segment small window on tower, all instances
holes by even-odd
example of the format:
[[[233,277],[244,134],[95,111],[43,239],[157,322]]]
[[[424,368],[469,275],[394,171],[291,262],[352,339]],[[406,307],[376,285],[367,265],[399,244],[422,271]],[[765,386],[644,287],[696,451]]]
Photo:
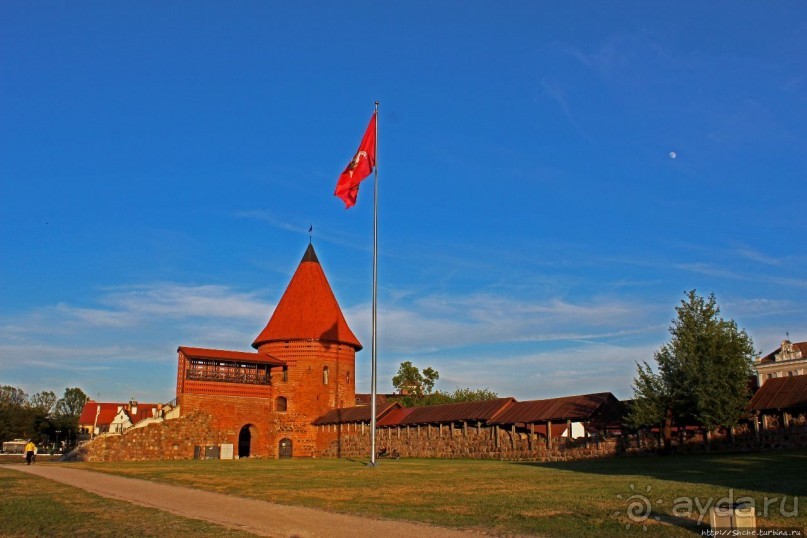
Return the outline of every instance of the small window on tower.
[[[323,369],[323,384],[325,384],[325,385],[329,384],[329,369],[326,365]]]
[[[276,411],[279,412],[286,412],[287,410],[287,400],[286,398],[282,396],[278,396],[276,399]]]
[[[349,386],[350,382],[350,371],[347,371],[346,374],[346,382]]]
[[[288,367],[284,365],[282,368],[282,382],[284,382],[284,383],[288,381]]]

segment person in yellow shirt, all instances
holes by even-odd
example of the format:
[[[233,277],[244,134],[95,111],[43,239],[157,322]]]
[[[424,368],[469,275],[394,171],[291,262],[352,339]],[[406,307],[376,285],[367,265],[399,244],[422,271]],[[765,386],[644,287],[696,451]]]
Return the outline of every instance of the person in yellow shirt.
[[[30,439],[25,447],[26,459],[27,465],[31,465],[33,461],[36,448],[36,446]]]

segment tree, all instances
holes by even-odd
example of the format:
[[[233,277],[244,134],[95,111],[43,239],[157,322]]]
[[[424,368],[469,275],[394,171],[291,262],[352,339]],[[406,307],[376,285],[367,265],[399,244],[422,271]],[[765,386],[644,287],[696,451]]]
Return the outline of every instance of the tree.
[[[698,423],[710,430],[718,426],[733,426],[743,417],[750,398],[748,380],[752,373],[752,361],[755,354],[752,340],[745,330],[740,330],[734,321],[722,319],[714,294],[705,299],[692,290],[676,309],[677,317],[669,328],[672,339],[653,354],[657,364],[658,374],[645,362],[637,367],[637,376],[633,381],[634,401],[628,420],[635,427],[661,425],[664,433],[665,449],[669,451],[672,425]]]
[[[27,401],[27,394],[22,389],[6,385],[0,387],[0,405],[23,406]]]
[[[498,398],[498,394],[486,388],[482,389],[458,388],[451,392],[446,392],[438,390],[426,395],[416,400],[407,397],[401,398],[401,403],[407,406],[425,406],[469,402],[480,401],[494,399]]]
[[[396,399],[405,407],[435,405],[486,400],[499,398],[497,394],[487,389],[458,388],[452,393],[433,389],[439,377],[439,373],[430,367],[420,370],[409,361],[401,363],[397,373],[392,380],[393,385],[397,390],[399,395]]]
[[[56,404],[56,414],[61,418],[71,422],[75,420],[76,424],[85,404],[89,398],[81,389],[77,388],[66,388],[63,396]]]
[[[46,416],[49,416],[54,410],[57,400],[55,393],[51,391],[42,391],[31,396],[28,400],[29,406],[37,410]]]
[[[401,395],[410,395],[418,398],[431,393],[437,380],[439,379],[439,373],[430,367],[428,367],[421,372],[411,361],[406,361],[400,364],[398,372],[392,379],[392,383]]]
[[[448,394],[452,403],[470,402],[496,399],[499,397],[497,393],[492,391],[487,388],[480,389],[458,388],[454,392]]]
[[[63,397],[56,402],[55,423],[63,433],[68,445],[70,445],[70,438],[75,439],[78,429],[78,421],[85,404],[89,398],[81,389],[77,388],[66,388]]]
[[[423,392],[426,394],[431,394],[434,388],[435,383],[439,378],[439,373],[431,367],[428,367],[422,370],[422,382]]]
[[[8,386],[0,386],[0,441],[10,440],[17,438],[28,438],[29,434],[29,415],[27,407],[27,395],[23,390],[16,387]]]
[[[55,432],[55,419],[59,421],[59,426],[66,431],[73,430],[77,427],[78,418],[86,398],[82,399],[83,392],[79,389],[67,389],[63,400],[57,401],[56,395],[50,391],[42,391],[29,397],[22,389],[4,385],[0,389],[0,441],[18,438],[33,439],[38,442],[47,441]],[[74,414],[73,410],[80,404],[78,414]],[[54,408],[58,416],[54,418]],[[59,411],[66,414],[58,415]]]

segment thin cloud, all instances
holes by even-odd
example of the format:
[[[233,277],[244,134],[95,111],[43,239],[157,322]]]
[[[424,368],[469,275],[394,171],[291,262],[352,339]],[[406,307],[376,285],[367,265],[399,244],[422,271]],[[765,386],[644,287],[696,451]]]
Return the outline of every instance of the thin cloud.
[[[99,301],[121,311],[130,313],[141,318],[153,316],[172,317],[207,317],[253,319],[265,315],[267,305],[265,301],[258,299],[254,293],[237,292],[226,286],[211,285],[193,286],[170,284],[155,284],[149,285],[128,287],[112,290]]]
[[[700,262],[693,263],[675,264],[676,268],[683,271],[692,272],[718,278],[742,281],[751,281],[788,287],[801,288],[807,287],[807,279],[791,277],[786,277],[760,274],[756,272],[743,273],[722,268],[708,263]]]
[[[739,280],[746,280],[747,278],[743,275],[739,273],[725,269],[717,267],[711,264],[700,262],[688,263],[676,264],[675,267],[679,270],[701,274],[712,277],[725,278]]]
[[[426,353],[478,344],[495,344],[509,342],[537,342],[593,340],[607,338],[618,338],[650,333],[660,330],[665,311],[655,305],[602,300],[596,303],[575,304],[561,300],[535,301],[518,300],[502,296],[478,295],[453,297],[440,295],[423,298],[409,305],[382,306],[379,311],[379,336],[381,344],[392,352],[408,351]],[[368,305],[360,305],[344,311],[349,323],[363,339],[368,337],[365,327],[369,327],[370,310]],[[648,317],[659,317],[659,323],[647,324]],[[385,327],[395,328],[386,332]],[[570,324],[574,325],[574,330],[569,329]]]
[[[95,360],[113,362],[130,359],[157,361],[173,356],[176,346],[184,342],[197,345],[201,341],[215,346],[219,336],[222,341],[217,348],[242,337],[240,348],[252,341],[247,337],[272,311],[275,306],[251,293],[243,293],[226,286],[161,284],[125,286],[105,290],[97,301],[102,307],[81,307],[62,303],[33,310],[12,320],[0,320],[0,362],[6,365],[38,363],[84,365]],[[39,342],[59,340],[59,345],[44,346]]]
[[[564,90],[560,83],[553,79],[545,76],[541,81],[542,90],[544,95],[557,103],[566,118],[570,124],[582,138],[589,139],[588,135],[581,127],[575,116],[572,112],[570,107]]]
[[[300,222],[291,222],[284,220],[265,210],[243,210],[235,213],[235,217],[240,218],[259,221],[268,224],[277,229],[288,231],[302,235],[307,233],[308,226]]]
[[[760,298],[753,299],[741,299],[730,301],[725,304],[726,311],[730,311],[734,316],[742,318],[753,318],[771,316],[792,315],[802,311],[802,305],[790,300],[779,300]]]
[[[333,232],[323,232],[316,228],[316,223],[306,222],[300,221],[292,222],[285,220],[266,210],[243,210],[235,213],[235,217],[245,219],[253,220],[268,224],[277,229],[290,232],[298,235],[307,236],[308,232],[310,226],[314,225],[314,233],[317,241],[321,241],[327,243],[346,247],[357,251],[370,252],[372,248],[369,248],[361,241],[356,240],[356,238],[332,233]],[[333,227],[327,227],[327,229],[333,229]]]
[[[673,71],[687,70],[699,63],[699,59],[675,55],[667,48],[647,34],[640,32],[635,34],[612,35],[598,47],[586,51],[567,43],[556,43],[555,47],[584,67],[598,74],[604,79],[622,84],[629,84],[639,76],[648,77],[648,65],[662,65]]]
[[[751,248],[743,247],[744,248],[739,248],[735,251],[737,255],[746,259],[766,265],[775,266],[782,266],[782,260],[762,253]]]
[[[597,49],[592,52],[584,52],[578,48],[568,44],[563,44],[559,45],[560,49],[565,53],[575,59],[582,65],[599,73],[604,76],[610,77],[615,70],[622,70],[631,63],[629,58],[629,54],[626,48],[620,45],[625,39],[619,36],[613,36]]]
[[[428,365],[445,374],[437,384],[443,390],[452,390],[457,387],[488,388],[502,396],[513,396],[521,400],[547,398],[585,393],[611,391],[621,398],[629,397],[632,391],[630,387],[637,363],[646,360],[650,361],[657,347],[644,344],[633,347],[596,343],[566,347],[547,352],[520,354],[510,352],[504,357],[498,354],[475,355],[471,357],[459,359],[434,355],[419,361],[424,366]],[[521,373],[513,376],[514,371]]]

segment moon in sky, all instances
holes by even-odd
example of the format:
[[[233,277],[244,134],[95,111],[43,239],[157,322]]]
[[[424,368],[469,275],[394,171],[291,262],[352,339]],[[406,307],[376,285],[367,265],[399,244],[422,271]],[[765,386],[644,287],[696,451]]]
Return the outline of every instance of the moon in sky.
[[[672,159],[676,159],[677,157],[677,153],[675,151],[671,151],[670,153],[669,151],[669,157]]]

